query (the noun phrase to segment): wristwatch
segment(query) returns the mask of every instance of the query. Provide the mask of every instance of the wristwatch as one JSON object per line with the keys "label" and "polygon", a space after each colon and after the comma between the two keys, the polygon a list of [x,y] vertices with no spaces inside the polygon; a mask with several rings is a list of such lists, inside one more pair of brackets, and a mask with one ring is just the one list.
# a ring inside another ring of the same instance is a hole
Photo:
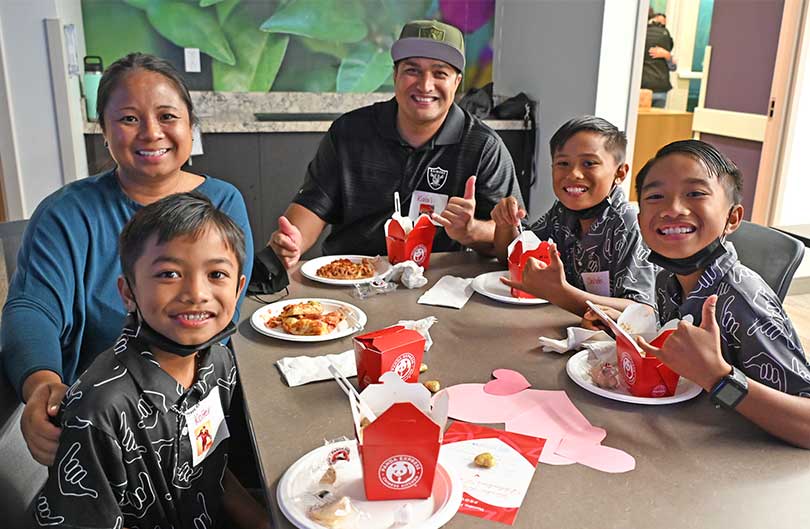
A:
{"label": "wristwatch", "polygon": [[716,405],[728,409],[733,409],[748,395],[748,385],[747,378],[743,372],[736,367],[732,365],[732,372],[721,379],[712,389],[710,393],[710,400]]}

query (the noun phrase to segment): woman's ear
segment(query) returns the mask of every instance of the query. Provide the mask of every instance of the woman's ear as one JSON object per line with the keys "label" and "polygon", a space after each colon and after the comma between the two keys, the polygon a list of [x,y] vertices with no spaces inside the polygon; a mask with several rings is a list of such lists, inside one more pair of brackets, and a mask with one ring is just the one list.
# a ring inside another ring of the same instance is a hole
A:
{"label": "woman's ear", "polygon": [[743,220],[744,212],[744,207],[740,204],[736,204],[731,207],[729,214],[728,219],[724,233],[725,235],[729,235],[738,229],[741,224]]}
{"label": "woman's ear", "polygon": [[621,163],[617,168],[616,172],[614,176],[614,182],[616,185],[620,185],[626,177],[629,171],[629,164],[625,163]]}
{"label": "woman's ear", "polygon": [[137,308],[134,295],[131,289],[129,284],[123,275],[118,277],[117,284],[118,290],[121,297],[125,304],[128,313],[131,312],[135,312]]}

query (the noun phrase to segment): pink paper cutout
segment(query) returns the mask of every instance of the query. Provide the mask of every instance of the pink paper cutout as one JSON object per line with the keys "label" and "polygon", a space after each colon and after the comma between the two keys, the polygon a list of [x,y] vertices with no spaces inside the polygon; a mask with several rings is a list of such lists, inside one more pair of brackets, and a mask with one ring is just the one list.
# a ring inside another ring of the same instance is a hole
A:
{"label": "pink paper cutout", "polygon": [[621,473],[635,469],[636,461],[632,456],[623,451],[614,448],[577,439],[567,438],[563,440],[555,451],[555,455],[574,460],[586,466],[608,473]]}
{"label": "pink paper cutout", "polygon": [[[620,450],[601,445],[607,434],[604,429],[593,426],[570,400],[564,391],[534,390],[515,390],[518,379],[513,373],[525,380],[519,373],[507,370],[495,370],[498,379],[487,384],[463,384],[445,388],[449,395],[449,416],[455,419],[475,423],[504,423],[507,431],[543,438],[547,441],[539,460],[548,464],[563,465],[577,462],[598,470],[609,472],[625,472],[635,468],[635,458]],[[485,387],[494,382],[495,391],[514,391],[510,393],[494,394]]]}
{"label": "pink paper cutout", "polygon": [[516,371],[505,369],[497,369],[491,374],[496,378],[484,385],[484,391],[490,394],[503,396],[510,395],[517,393],[531,387],[531,385],[522,374]]}

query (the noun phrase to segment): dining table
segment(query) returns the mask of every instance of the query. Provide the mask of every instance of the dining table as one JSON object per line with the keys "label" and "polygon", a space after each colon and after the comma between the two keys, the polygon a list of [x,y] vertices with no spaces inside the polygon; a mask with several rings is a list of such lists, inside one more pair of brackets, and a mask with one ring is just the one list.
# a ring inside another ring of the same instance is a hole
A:
{"label": "dining table", "polygon": [[[460,310],[416,303],[420,296],[445,275],[467,278],[506,268],[496,260],[468,251],[432,254],[426,275],[427,286],[412,290],[400,285],[396,290],[362,299],[353,295],[355,287],[329,285],[303,277],[299,265],[289,270],[289,299],[326,298],[354,304],[368,316],[364,331],[378,330],[404,320],[416,320],[433,315],[438,321],[429,329],[434,343],[423,359],[428,368],[419,380],[437,379],[443,387],[466,383],[487,383],[496,369],[507,368],[523,374],[533,389],[564,391],[579,411],[594,425],[607,431],[603,444],[622,450],[635,457],[635,469],[622,473],[606,473],[580,464],[558,465],[539,463],[514,525],[519,528],[717,528],[810,527],[810,452],[789,445],[768,434],[737,413],[715,407],[704,392],[689,400],[667,405],[642,405],[605,398],[575,384],[565,371],[571,353],[543,352],[538,337],[564,338],[567,327],[579,325],[579,317],[550,304],[520,305],[504,303],[475,293]],[[251,325],[250,316],[266,304],[250,297],[243,304],[238,329],[232,340],[243,390],[247,413],[274,528],[294,527],[280,511],[275,492],[285,471],[305,454],[340,436],[355,437],[348,399],[334,379],[289,388],[275,363],[283,357],[315,356],[352,350],[352,336],[320,342],[294,342],[266,336]],[[458,513],[444,526],[448,528],[494,528],[498,523]]]}

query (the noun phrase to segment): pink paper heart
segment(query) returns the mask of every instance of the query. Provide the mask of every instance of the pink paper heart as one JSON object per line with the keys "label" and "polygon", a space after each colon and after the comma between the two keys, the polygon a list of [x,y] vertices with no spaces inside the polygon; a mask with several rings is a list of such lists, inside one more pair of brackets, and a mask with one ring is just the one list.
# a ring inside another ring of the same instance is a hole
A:
{"label": "pink paper heart", "polygon": [[521,373],[516,371],[507,369],[497,369],[491,374],[496,378],[484,385],[484,391],[490,394],[503,396],[515,394],[532,386]]}

